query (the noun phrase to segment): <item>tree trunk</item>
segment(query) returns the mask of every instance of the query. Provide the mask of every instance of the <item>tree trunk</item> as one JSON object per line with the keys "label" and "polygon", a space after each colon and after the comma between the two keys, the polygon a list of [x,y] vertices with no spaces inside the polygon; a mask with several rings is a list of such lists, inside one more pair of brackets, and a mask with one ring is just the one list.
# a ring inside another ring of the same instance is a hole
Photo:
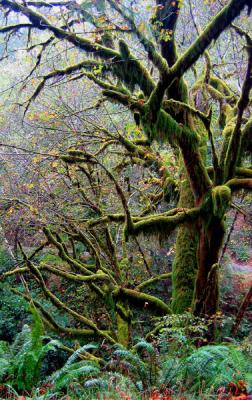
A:
{"label": "tree trunk", "polygon": [[225,232],[223,220],[217,217],[212,216],[211,221],[206,227],[206,224],[202,222],[198,252],[198,258],[199,266],[195,286],[195,290],[193,310],[196,315],[213,315],[219,310],[219,266],[218,262]]}
{"label": "tree trunk", "polygon": [[131,313],[129,309],[128,305],[121,301],[118,301],[116,305],[117,313],[116,311],[117,325],[117,342],[121,344],[127,348],[129,345],[131,338]]}
{"label": "tree trunk", "polygon": [[251,301],[252,297],[252,285],[249,290],[245,296],[242,302],[237,315],[236,320],[231,332],[234,337],[237,334],[240,324],[245,313]]}
{"label": "tree trunk", "polygon": [[[197,252],[199,236],[196,225],[190,223],[179,227],[176,242],[176,253],[172,268],[172,308],[175,313],[182,313],[191,307],[192,303],[195,283],[195,279],[198,267],[197,258]],[[180,199],[177,207],[186,208],[194,207],[194,197],[185,171],[183,171],[181,178]]]}

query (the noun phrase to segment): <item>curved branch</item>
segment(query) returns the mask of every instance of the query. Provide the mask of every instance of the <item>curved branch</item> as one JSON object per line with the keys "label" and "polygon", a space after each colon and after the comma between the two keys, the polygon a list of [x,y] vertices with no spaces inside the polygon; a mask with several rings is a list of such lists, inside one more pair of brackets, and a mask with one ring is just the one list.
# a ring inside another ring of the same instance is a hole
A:
{"label": "curved branch", "polygon": [[230,191],[234,192],[241,189],[245,189],[252,190],[252,179],[242,179],[234,178],[225,183],[225,186],[227,186],[232,190]]}
{"label": "curved branch", "polygon": [[35,11],[15,1],[7,0],[1,0],[1,5],[5,8],[9,9],[15,12],[20,12],[23,14],[29,19],[33,26],[40,30],[47,30],[53,33],[57,38],[66,40],[77,48],[81,49],[88,53],[93,54],[98,57],[109,62],[113,73],[125,81],[125,83],[132,84],[133,86],[138,85],[145,94],[145,95],[149,95],[155,86],[154,82],[147,70],[138,59],[131,54],[126,48],[127,45],[121,46],[120,52],[92,41],[92,40],[83,37],[54,25],[43,15],[37,11]]}
{"label": "curved branch", "polygon": [[71,257],[67,254],[62,243],[61,243],[54,237],[52,233],[48,227],[44,227],[43,230],[49,242],[55,245],[55,246],[59,251],[60,257],[65,261],[72,267],[86,274],[87,275],[91,275],[94,273],[88,269],[91,267],[89,265],[85,265]]}
{"label": "curved branch", "polygon": [[42,80],[37,87],[29,99],[28,98],[27,104],[25,109],[25,113],[26,113],[32,101],[33,101],[38,97],[45,85],[47,81],[53,78],[57,77],[61,77],[70,75],[75,72],[80,70],[84,67],[89,67],[91,68],[97,66],[104,65],[96,61],[90,60],[86,60],[77,64],[69,66],[61,70],[56,70],[51,72],[44,76],[43,76]]}
{"label": "curved branch", "polygon": [[33,27],[33,25],[29,23],[22,23],[20,24],[10,25],[0,28],[0,33],[5,33],[13,31],[17,31],[23,28],[29,28]]}
{"label": "curved branch", "polygon": [[111,7],[117,11],[124,19],[126,21],[129,23],[132,30],[136,35],[140,42],[143,46],[147,53],[149,58],[158,69],[162,75],[164,71],[168,72],[168,65],[165,59],[157,52],[153,43],[148,39],[143,34],[137,27],[132,17],[128,15],[124,12],[122,8],[120,8],[117,1],[111,0],[107,0]]}
{"label": "curved branch", "polygon": [[171,278],[172,274],[171,272],[169,273],[165,273],[151,278],[146,281],[143,282],[135,287],[135,289],[140,291],[149,286],[155,283],[164,280],[168,280],[166,279]]}
{"label": "curved branch", "polygon": [[147,308],[152,308],[156,310],[158,312],[162,314],[170,314],[171,310],[169,306],[157,297],[144,293],[138,291],[133,289],[124,288],[120,288],[118,291],[114,291],[113,294],[120,297],[127,299],[133,303],[138,306],[144,306]]}

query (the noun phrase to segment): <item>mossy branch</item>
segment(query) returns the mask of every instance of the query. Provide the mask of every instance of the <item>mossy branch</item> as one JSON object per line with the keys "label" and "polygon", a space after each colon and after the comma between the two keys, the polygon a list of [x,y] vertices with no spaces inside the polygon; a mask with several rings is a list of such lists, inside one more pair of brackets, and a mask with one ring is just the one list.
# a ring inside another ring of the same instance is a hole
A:
{"label": "mossy branch", "polygon": [[248,62],[246,74],[243,85],[241,95],[237,104],[237,117],[235,126],[230,139],[226,154],[224,166],[224,180],[230,179],[234,176],[237,163],[240,157],[240,153],[242,141],[242,132],[241,127],[243,114],[249,103],[249,97],[250,91],[252,87],[252,42],[248,49]]}
{"label": "mossy branch", "polygon": [[[90,329],[84,329],[70,328],[61,326],[43,306],[37,301],[31,298],[27,295],[13,288],[10,290],[15,294],[25,299],[30,302],[31,301],[41,313],[43,321],[48,327],[58,333],[62,333],[69,337],[86,337],[84,338],[95,336],[95,331]],[[81,359],[87,359],[103,363],[103,360],[85,351],[80,356]],[[74,352],[74,350],[70,348],[67,348],[67,351]],[[66,349],[64,345],[62,348]]]}
{"label": "mossy branch", "polygon": [[234,192],[243,189],[252,190],[252,179],[246,178],[248,179],[242,179],[234,178],[225,183],[225,185],[229,187],[233,193]]}
{"label": "mossy branch", "polygon": [[242,130],[241,145],[241,156],[245,155],[243,154],[247,152],[248,152],[252,153],[252,118],[250,118],[245,125]]}
{"label": "mossy branch", "polygon": [[43,230],[49,242],[53,244],[59,250],[59,254],[62,259],[63,260],[67,262],[70,266],[86,274],[87,275],[91,275],[94,273],[93,272],[89,270],[89,266],[81,263],[68,255],[65,250],[63,245],[57,240],[48,227],[45,227]]}
{"label": "mossy branch", "polygon": [[99,78],[95,75],[93,73],[87,72],[83,72],[82,75],[93,81],[95,83],[101,88],[105,90],[116,91],[126,95],[129,95],[129,91],[125,88],[124,87],[120,87],[113,85],[110,84]]}
{"label": "mossy branch", "polygon": [[217,39],[220,35],[232,22],[235,18],[239,15],[246,5],[249,6],[251,0],[231,0],[212,20],[203,31],[195,41],[189,48],[177,61],[173,66],[170,71],[169,76],[169,81],[175,77],[180,77],[190,68],[191,68],[212,42]]}
{"label": "mossy branch", "polygon": [[188,222],[196,221],[199,216],[200,216],[201,212],[201,208],[192,208],[192,209],[180,211],[176,213],[176,214],[172,216],[158,215],[154,215],[143,218],[139,222],[133,223],[132,228],[127,234],[133,235],[137,235],[141,233],[149,235],[160,233],[165,235],[169,235],[177,227],[182,224]]}
{"label": "mossy branch", "polygon": [[0,33],[6,33],[14,31],[16,32],[20,30],[21,29],[25,28],[29,28],[33,27],[33,25],[29,23],[22,23],[20,24],[8,25],[4,27],[0,28]]}
{"label": "mossy branch", "polygon": [[105,89],[104,91],[103,89],[103,95],[111,99],[111,101],[119,102],[120,104],[124,105],[129,108],[133,110],[135,110],[141,113],[143,112],[143,107],[141,103],[141,102],[134,100],[131,96],[120,92],[120,90],[109,90]]}
{"label": "mossy branch", "polygon": [[183,102],[171,99],[167,100],[164,100],[162,106],[163,109],[170,114],[171,113],[176,115],[183,111],[188,113],[188,112],[192,115],[199,118],[204,124],[208,124],[209,122],[209,116],[206,114],[196,109],[190,105]]}
{"label": "mossy branch", "polygon": [[[109,47],[104,46],[84,37],[68,31],[53,24],[42,14],[37,11],[15,1],[3,0],[1,2],[2,7],[17,13],[21,13],[26,16],[34,27],[40,30],[47,30],[53,33],[56,38],[65,40],[72,44],[77,48],[85,51],[86,52],[109,62],[111,66],[112,72],[126,83],[132,85],[132,86],[139,85],[141,89],[147,95],[149,95],[155,86],[154,82],[150,75],[144,66],[131,54],[126,58],[119,52]],[[127,68],[125,68],[125,64],[127,64]]]}
{"label": "mossy branch", "polygon": [[118,289],[118,291],[113,292],[114,297],[119,297],[123,299],[128,299],[129,302],[134,304],[139,307],[143,306],[148,309],[148,308],[153,309],[157,312],[161,314],[170,314],[171,310],[169,306],[157,297],[144,293],[138,291],[133,289],[123,288]]}
{"label": "mossy branch", "polygon": [[236,169],[236,176],[240,178],[252,178],[252,168],[238,167]]}
{"label": "mossy branch", "polygon": [[49,290],[46,285],[42,275],[38,268],[28,259],[22,250],[22,254],[29,269],[36,279],[46,298],[47,298],[58,308],[65,311],[70,315],[72,315],[75,319],[84,324],[95,331],[96,335],[101,336],[106,339],[111,343],[117,343],[111,336],[104,332],[99,329],[93,321],[89,319],[78,313],[70,308]]}
{"label": "mossy branch", "polygon": [[157,282],[171,278],[172,274],[171,272],[169,273],[165,273],[151,278],[146,281],[143,282],[135,287],[135,289],[140,291],[153,284]]}
{"label": "mossy branch", "polygon": [[[42,270],[46,270],[50,272],[55,275],[60,276],[68,280],[76,282],[89,282],[87,283],[98,281],[110,281],[110,277],[107,274],[103,273],[99,273],[86,276],[69,272],[63,270],[47,264],[41,262],[39,266],[37,266],[37,269],[41,271]],[[12,270],[3,273],[3,276],[7,277],[19,274],[23,274],[29,272],[29,268],[28,267],[24,267],[20,268],[19,267]]]}
{"label": "mossy branch", "polygon": [[[93,329],[83,329],[69,328],[61,326],[45,308],[37,301],[33,299],[32,300],[32,304],[33,302],[37,309],[38,308],[43,316],[53,329],[58,332],[64,333],[68,336],[72,337],[77,336],[94,336],[95,332]],[[26,294],[19,291],[14,288],[11,288],[12,292],[17,295],[24,298],[25,299],[30,302],[31,298]]]}
{"label": "mossy branch", "polygon": [[103,64],[93,60],[86,60],[81,62],[67,67],[63,69],[57,70],[55,70],[43,76],[41,81],[33,93],[28,100],[25,110],[26,113],[30,105],[39,95],[45,86],[46,82],[51,79],[54,78],[62,77],[72,75],[73,73],[78,71],[85,67],[86,68],[92,68],[94,67],[103,65]]}
{"label": "mossy branch", "polygon": [[164,71],[168,71],[168,65],[166,61],[157,51],[153,42],[146,38],[146,37],[137,27],[132,17],[125,12],[119,5],[117,1],[111,0],[107,0],[110,5],[114,9],[122,16],[125,21],[129,23],[131,29],[136,35],[140,42],[143,46],[147,53],[149,58],[158,69],[162,74]]}

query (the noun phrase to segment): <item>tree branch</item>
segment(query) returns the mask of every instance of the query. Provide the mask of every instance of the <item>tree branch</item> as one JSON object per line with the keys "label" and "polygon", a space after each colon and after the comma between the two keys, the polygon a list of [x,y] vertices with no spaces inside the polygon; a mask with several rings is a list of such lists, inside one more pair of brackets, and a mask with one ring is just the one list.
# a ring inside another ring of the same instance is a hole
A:
{"label": "tree branch", "polygon": [[121,288],[117,290],[119,291],[114,291],[113,293],[115,297],[118,296],[127,299],[133,303],[138,306],[144,306],[147,308],[153,308],[157,311],[162,314],[168,314],[172,313],[170,307],[161,300],[154,296],[134,290],[134,289]]}
{"label": "tree branch", "polygon": [[220,35],[232,22],[241,12],[246,5],[249,6],[251,0],[231,0],[212,20],[203,31],[195,41],[189,48],[177,61],[170,70],[169,75],[169,82],[176,77],[180,77],[193,65],[209,46],[213,40],[217,40]]}
{"label": "tree branch", "polygon": [[172,274],[171,272],[169,273],[165,273],[151,278],[146,281],[145,281],[141,283],[135,287],[135,290],[137,290],[141,291],[147,287],[152,285],[153,284],[162,280],[166,280],[170,278],[171,278]]}
{"label": "tree branch", "polygon": [[252,188],[252,179],[242,179],[234,178],[225,183],[225,186],[227,186],[232,190],[230,191],[234,192],[241,189],[246,189],[251,190]]}

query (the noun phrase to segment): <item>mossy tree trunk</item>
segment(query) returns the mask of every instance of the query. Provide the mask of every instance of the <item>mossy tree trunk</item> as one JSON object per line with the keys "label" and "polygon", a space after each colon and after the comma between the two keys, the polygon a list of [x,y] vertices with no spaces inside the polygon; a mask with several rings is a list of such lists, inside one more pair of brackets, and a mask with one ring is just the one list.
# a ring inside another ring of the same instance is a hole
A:
{"label": "mossy tree trunk", "polygon": [[[174,261],[172,267],[172,308],[175,313],[181,313],[191,307],[194,292],[195,280],[198,265],[197,260],[198,234],[196,225],[190,223],[179,227],[176,240],[176,252]],[[174,36],[176,26],[179,14],[179,1],[163,0],[156,3],[163,6],[158,11],[156,16],[160,23],[160,27],[172,33],[170,41],[160,39],[161,51],[162,55],[166,60],[170,68],[176,63],[178,58]],[[185,160],[182,154],[178,150],[177,155],[178,162],[181,166],[180,171],[180,185],[179,189],[180,195],[178,205],[179,208],[191,208],[195,206],[194,199],[187,172],[184,164]],[[167,98],[180,101],[186,104],[188,103],[188,90],[186,82],[182,78],[173,82],[167,90]],[[176,111],[175,120],[182,124],[187,123],[185,114],[183,112],[177,113]]]}
{"label": "mossy tree trunk", "polygon": [[[178,228],[178,231],[176,241],[176,249],[175,258],[172,267],[172,308],[175,313],[181,313],[191,307],[193,296],[196,276],[198,267],[197,254],[198,241],[199,237],[197,227],[195,223],[193,224],[185,224]],[[185,208],[189,208],[194,207],[194,197],[184,168],[181,174],[180,197],[178,207]]]}
{"label": "mossy tree trunk", "polygon": [[211,189],[203,201],[203,207],[204,211],[203,216],[199,222],[200,232],[198,251],[198,271],[195,286],[194,302],[193,306],[195,314],[200,315],[213,315],[218,311],[219,305],[219,277],[218,264],[221,250],[225,233],[225,227],[224,220],[226,212],[230,205],[231,199],[231,189],[223,184],[222,186],[217,186]]}
{"label": "mossy tree trunk", "polygon": [[127,304],[127,302],[119,301],[117,304],[116,308],[117,310],[116,314],[117,324],[117,339],[118,343],[119,343],[127,348],[131,342],[131,313],[129,308]]}

